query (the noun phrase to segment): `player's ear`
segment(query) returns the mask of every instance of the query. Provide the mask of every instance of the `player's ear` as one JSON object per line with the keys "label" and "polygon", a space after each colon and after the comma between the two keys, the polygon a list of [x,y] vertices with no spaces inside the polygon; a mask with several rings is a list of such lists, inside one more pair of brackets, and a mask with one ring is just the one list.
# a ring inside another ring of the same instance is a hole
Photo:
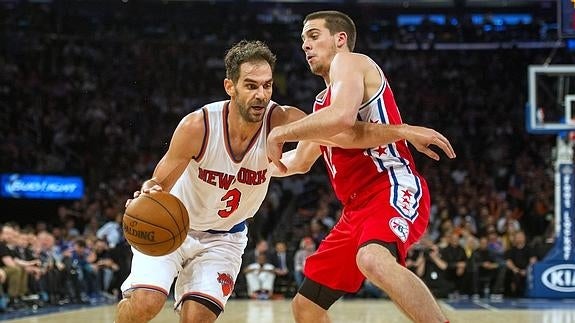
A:
{"label": "player's ear", "polygon": [[234,82],[231,80],[227,78],[225,78],[224,81],[224,88],[227,94],[231,97],[236,94],[235,93]]}
{"label": "player's ear", "polygon": [[336,44],[337,48],[347,47],[347,34],[344,32],[338,32],[336,36]]}

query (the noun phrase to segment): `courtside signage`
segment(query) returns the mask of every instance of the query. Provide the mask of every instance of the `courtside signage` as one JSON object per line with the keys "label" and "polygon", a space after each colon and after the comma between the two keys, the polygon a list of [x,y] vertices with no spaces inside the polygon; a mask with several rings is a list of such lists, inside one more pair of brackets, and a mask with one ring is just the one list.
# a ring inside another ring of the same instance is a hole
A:
{"label": "courtside signage", "polygon": [[58,176],[48,175],[26,174],[2,174],[0,177],[1,188],[0,189],[0,196],[4,198],[27,199],[79,199],[83,197],[84,191],[84,183],[82,177],[72,176]]}
{"label": "courtside signage", "polygon": [[575,292],[575,264],[561,264],[549,268],[544,271],[541,278],[543,284],[550,289],[560,292],[568,293]]}

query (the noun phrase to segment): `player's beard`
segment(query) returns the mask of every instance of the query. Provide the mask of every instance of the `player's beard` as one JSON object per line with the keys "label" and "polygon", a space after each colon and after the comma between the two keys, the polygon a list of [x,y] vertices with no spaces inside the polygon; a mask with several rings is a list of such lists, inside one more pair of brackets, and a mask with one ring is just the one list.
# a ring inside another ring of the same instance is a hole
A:
{"label": "player's beard", "polygon": [[[254,114],[250,113],[251,111],[251,107],[249,104],[245,105],[238,102],[237,106],[240,114],[245,121],[253,123],[258,123],[262,121],[265,113],[258,114]],[[258,102],[258,103],[253,104],[256,105],[266,107],[267,105],[268,104]]]}

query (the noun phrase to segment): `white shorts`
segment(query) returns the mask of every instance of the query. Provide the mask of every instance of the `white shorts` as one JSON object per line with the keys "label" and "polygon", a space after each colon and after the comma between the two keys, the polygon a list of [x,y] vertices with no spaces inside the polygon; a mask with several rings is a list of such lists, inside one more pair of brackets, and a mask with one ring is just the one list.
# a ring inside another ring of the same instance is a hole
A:
{"label": "white shorts", "polygon": [[133,254],[131,273],[120,287],[124,295],[129,294],[130,290],[137,288],[145,288],[157,290],[167,295],[174,280],[177,276],[175,291],[176,310],[178,310],[183,298],[189,296],[201,298],[215,304],[223,311],[225,305],[233,290],[234,284],[241,267],[242,255],[247,244],[247,228],[240,232],[234,233],[212,233],[190,230],[183,244],[176,250],[167,256],[154,257],[143,254],[132,248]]}

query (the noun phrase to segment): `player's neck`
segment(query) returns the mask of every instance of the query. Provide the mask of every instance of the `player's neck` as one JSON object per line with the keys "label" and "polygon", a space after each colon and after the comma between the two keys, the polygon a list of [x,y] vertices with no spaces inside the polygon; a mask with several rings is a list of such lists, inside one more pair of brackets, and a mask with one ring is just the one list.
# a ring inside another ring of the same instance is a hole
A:
{"label": "player's neck", "polygon": [[250,141],[260,128],[262,124],[262,121],[258,122],[248,122],[240,115],[238,111],[234,109],[230,109],[227,122],[229,138],[231,142],[235,142]]}

